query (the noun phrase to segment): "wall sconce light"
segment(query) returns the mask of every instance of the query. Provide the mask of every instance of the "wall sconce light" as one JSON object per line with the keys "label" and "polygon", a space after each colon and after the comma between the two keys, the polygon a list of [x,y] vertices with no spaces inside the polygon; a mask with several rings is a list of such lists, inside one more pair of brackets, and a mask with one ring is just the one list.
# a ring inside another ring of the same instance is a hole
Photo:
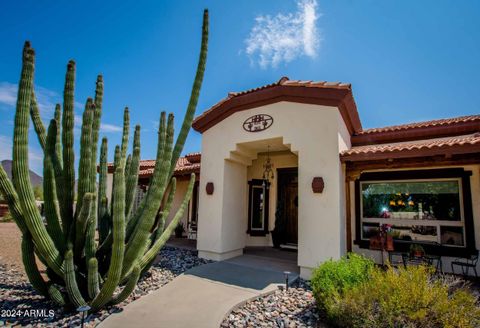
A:
{"label": "wall sconce light", "polygon": [[213,182],[208,182],[206,185],[206,192],[208,195],[212,195],[214,191],[214,186]]}
{"label": "wall sconce light", "polygon": [[322,177],[314,177],[312,181],[312,189],[313,193],[322,193],[324,189],[324,181]]}

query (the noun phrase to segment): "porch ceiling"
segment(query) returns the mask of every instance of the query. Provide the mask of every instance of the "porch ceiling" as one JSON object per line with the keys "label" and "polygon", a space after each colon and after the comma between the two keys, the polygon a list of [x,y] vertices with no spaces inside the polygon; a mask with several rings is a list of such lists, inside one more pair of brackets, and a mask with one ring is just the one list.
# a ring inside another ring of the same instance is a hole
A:
{"label": "porch ceiling", "polygon": [[235,150],[230,151],[229,155],[228,160],[239,163],[243,165],[250,166],[253,160],[257,159],[258,154],[265,153],[268,151],[273,152],[291,151],[290,144],[284,144],[282,136],[277,138],[265,139],[241,143],[237,143]]}

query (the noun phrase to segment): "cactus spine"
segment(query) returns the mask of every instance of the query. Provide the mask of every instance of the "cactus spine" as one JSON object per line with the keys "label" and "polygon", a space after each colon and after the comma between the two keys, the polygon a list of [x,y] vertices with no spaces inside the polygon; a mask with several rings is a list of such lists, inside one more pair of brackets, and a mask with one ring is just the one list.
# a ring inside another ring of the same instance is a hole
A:
{"label": "cactus spine", "polygon": [[[74,148],[74,106],[75,62],[68,62],[64,89],[63,114],[60,105],[56,105],[55,113],[46,130],[40,117],[34,91],[34,68],[35,54],[28,41],[24,45],[14,127],[12,182],[0,166],[0,191],[6,200],[13,218],[22,233],[22,250],[24,266],[31,283],[38,292],[61,306],[79,306],[88,304],[94,310],[124,301],[134,289],[142,274],[146,272],[174,229],[188,204],[195,180],[195,174],[191,175],[190,182],[183,201],[172,222],[164,229],[165,219],[171,209],[175,192],[176,182],[173,172],[193,119],[205,68],[208,36],[208,11],[204,12],[200,57],[190,99],[184,120],[176,142],[174,142],[174,117],[162,111],[159,128],[156,163],[148,191],[138,208],[133,209],[139,174],[140,152],[140,126],[135,127],[131,154],[127,154],[129,142],[130,118],[129,109],[125,108],[121,143],[115,147],[115,159],[112,168],[107,165],[108,142],[106,138],[102,139],[99,155],[99,172],[98,189],[96,184],[98,145],[103,102],[103,76],[97,77],[94,99],[88,98],[84,110],[81,130],[78,175],[78,187],[75,191]],[[44,180],[45,224],[36,205],[29,176],[28,159],[28,134],[31,120],[44,153]],[[107,176],[109,170],[114,173],[111,200],[107,194]],[[40,275],[36,262],[37,257],[46,267],[46,276]],[[73,202],[76,190],[77,202]],[[121,291],[115,295],[119,286]]]}

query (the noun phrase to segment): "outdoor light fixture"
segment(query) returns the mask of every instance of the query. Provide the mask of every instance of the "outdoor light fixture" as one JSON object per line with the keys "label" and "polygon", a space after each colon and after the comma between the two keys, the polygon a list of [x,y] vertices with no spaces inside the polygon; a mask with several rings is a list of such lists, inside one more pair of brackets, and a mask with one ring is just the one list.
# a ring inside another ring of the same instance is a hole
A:
{"label": "outdoor light fixture", "polygon": [[272,180],[274,179],[273,164],[271,163],[271,159],[269,154],[269,150],[270,146],[268,144],[267,149],[267,157],[265,162],[263,165],[264,170],[263,175],[263,186],[267,188],[268,188],[270,180]]}
{"label": "outdoor light fixture", "polygon": [[214,186],[213,182],[208,182],[206,185],[206,192],[208,195],[212,195],[214,191]]}
{"label": "outdoor light fixture", "polygon": [[313,193],[322,193],[324,189],[324,181],[322,177],[314,177],[312,180],[312,189]]}
{"label": "outdoor light fixture", "polygon": [[85,306],[81,306],[77,308],[77,312],[81,313],[81,327],[83,328],[84,326],[85,313],[87,313],[91,308],[90,306],[86,305]]}
{"label": "outdoor light fixture", "polygon": [[286,291],[288,291],[289,279],[289,275],[292,273],[288,271],[284,271],[285,279],[285,287]]}

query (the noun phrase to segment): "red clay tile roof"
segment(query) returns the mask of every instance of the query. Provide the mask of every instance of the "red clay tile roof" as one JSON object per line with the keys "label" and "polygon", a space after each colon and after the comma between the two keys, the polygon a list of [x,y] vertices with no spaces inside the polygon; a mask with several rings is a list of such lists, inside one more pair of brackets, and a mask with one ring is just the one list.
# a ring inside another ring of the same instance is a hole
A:
{"label": "red clay tile roof", "polygon": [[480,115],[470,115],[468,116],[463,116],[451,118],[434,120],[419,122],[415,122],[406,124],[375,128],[365,129],[356,134],[361,135],[394,131],[408,130],[428,127],[447,126],[456,125],[460,123],[475,122],[480,123]]}
{"label": "red clay tile roof", "polygon": [[471,115],[452,118],[434,120],[377,128],[367,129],[352,135],[351,141],[353,146],[358,146],[393,143],[438,138],[460,136],[480,132],[480,115]]}
{"label": "red clay tile roof", "polygon": [[381,159],[403,158],[412,157],[440,155],[447,155],[473,153],[480,153],[480,132],[474,134],[433,139],[394,143],[388,144],[377,144],[373,145],[357,146],[343,152],[340,155],[342,161],[376,160]]}
{"label": "red clay tile roof", "polygon": [[320,104],[328,106],[338,106],[348,129],[351,133],[361,131],[361,124],[353,97],[351,88],[351,84],[339,82],[288,80],[288,77],[282,77],[280,80],[274,83],[240,92],[230,92],[227,97],[217,103],[197,117],[195,119],[192,125],[195,130],[203,132],[219,122],[237,111],[243,110],[281,101],[288,101],[302,103]]}
{"label": "red clay tile roof", "polygon": [[[180,157],[177,162],[174,172],[174,176],[186,175],[187,174],[194,173],[198,174],[200,170],[200,160],[201,156],[200,153],[190,153],[184,157]],[[141,160],[140,163],[139,173],[139,177],[144,178],[148,178],[153,174],[156,160]],[[108,163],[109,172],[113,171],[113,163]],[[193,158],[195,160],[193,162],[189,161],[189,158]]]}

